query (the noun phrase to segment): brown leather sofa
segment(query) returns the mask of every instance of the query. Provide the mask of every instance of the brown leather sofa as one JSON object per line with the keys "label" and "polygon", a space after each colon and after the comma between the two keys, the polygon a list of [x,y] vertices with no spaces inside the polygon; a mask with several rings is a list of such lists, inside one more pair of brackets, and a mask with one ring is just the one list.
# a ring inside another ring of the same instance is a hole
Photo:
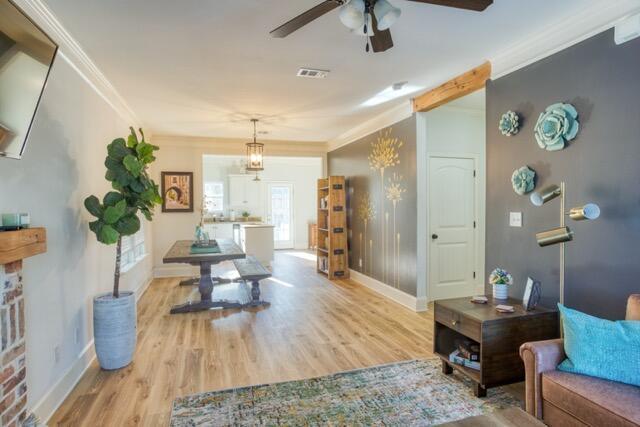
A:
{"label": "brown leather sofa", "polygon": [[[520,347],[520,355],[524,362],[526,379],[525,404],[528,413],[544,421],[547,425],[568,427],[579,426],[603,426],[607,427],[628,426],[640,426],[640,388],[608,380],[558,371],[556,367],[566,358],[562,339],[525,343]],[[627,305],[626,320],[640,320],[640,293],[629,297]]]}

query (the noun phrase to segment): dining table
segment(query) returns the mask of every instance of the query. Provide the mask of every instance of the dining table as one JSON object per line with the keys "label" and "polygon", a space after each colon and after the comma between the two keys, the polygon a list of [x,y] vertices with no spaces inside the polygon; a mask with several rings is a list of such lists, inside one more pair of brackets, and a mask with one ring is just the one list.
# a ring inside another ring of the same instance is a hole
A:
{"label": "dining table", "polygon": [[189,240],[180,240],[175,242],[163,258],[163,263],[183,263],[198,266],[200,270],[200,276],[198,280],[198,287],[200,295],[200,301],[190,301],[171,307],[170,314],[186,313],[210,310],[215,309],[241,308],[245,305],[241,301],[223,300],[225,299],[215,300],[212,297],[213,291],[216,284],[229,283],[229,279],[211,276],[212,266],[220,263],[226,261],[246,258],[246,255],[240,247],[231,239],[216,239],[220,251],[209,253],[192,253],[192,248],[193,241]]}

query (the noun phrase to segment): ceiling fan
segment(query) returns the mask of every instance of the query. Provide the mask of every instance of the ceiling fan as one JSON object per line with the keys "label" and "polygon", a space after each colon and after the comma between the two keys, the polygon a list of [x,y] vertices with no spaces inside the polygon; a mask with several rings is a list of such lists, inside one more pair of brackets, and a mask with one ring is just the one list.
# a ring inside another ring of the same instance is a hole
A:
{"label": "ceiling fan", "polygon": [[[283,38],[318,18],[341,6],[340,19],[353,33],[368,37],[366,51],[369,52],[369,39],[374,52],[383,52],[394,46],[389,29],[395,22],[400,15],[401,11],[386,0],[326,0],[289,21],[270,32],[273,37]],[[482,11],[492,4],[494,0],[408,0],[416,2],[476,11]]]}

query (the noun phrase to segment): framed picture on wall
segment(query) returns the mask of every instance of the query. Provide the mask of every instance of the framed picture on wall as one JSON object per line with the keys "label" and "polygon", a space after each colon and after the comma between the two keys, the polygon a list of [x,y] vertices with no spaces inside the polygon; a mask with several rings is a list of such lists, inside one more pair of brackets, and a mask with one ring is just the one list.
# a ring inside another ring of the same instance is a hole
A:
{"label": "framed picture on wall", "polygon": [[193,195],[193,172],[161,172],[161,192],[163,200],[162,205],[162,212],[194,212]]}

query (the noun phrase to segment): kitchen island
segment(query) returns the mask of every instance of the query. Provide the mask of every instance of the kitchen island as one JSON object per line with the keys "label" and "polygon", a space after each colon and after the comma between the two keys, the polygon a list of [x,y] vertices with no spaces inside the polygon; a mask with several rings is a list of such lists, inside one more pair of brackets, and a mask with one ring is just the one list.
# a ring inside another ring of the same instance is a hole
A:
{"label": "kitchen island", "polygon": [[270,266],[274,258],[274,225],[263,223],[243,224],[240,224],[240,245],[247,254],[256,258],[262,265],[266,267]]}
{"label": "kitchen island", "polygon": [[204,228],[209,235],[211,239],[232,239],[238,244],[247,255],[254,256],[263,266],[269,267],[274,258],[274,226],[258,220],[240,221],[220,220],[222,221],[205,221]]}

